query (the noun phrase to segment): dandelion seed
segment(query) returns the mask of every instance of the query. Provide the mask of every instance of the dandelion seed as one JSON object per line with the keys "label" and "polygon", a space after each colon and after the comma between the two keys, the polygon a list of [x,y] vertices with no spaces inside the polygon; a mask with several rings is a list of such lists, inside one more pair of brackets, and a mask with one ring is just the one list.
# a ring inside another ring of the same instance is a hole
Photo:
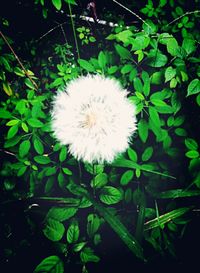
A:
{"label": "dandelion seed", "polygon": [[122,88],[118,81],[98,75],[87,75],[74,80],[69,83],[64,92],[58,92],[54,99],[52,114],[52,130],[53,128],[55,138],[63,145],[69,145],[69,151],[76,159],[91,163],[110,163],[114,160],[116,156],[125,151],[128,147],[132,136],[136,129],[136,122],[135,107],[127,98],[128,92]]}

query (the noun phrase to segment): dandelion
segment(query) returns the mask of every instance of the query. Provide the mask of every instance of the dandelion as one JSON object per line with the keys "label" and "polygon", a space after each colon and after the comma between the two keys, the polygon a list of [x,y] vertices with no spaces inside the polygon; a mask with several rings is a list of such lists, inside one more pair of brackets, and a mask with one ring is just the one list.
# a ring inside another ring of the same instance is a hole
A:
{"label": "dandelion", "polygon": [[127,98],[128,92],[122,88],[118,81],[98,75],[87,75],[74,80],[69,83],[65,91],[61,92],[58,92],[54,99],[52,114],[52,130],[53,128],[55,138],[63,145],[69,145],[69,151],[76,159],[91,163],[111,163],[117,156],[128,148],[131,138],[136,129],[136,124],[135,107]]}

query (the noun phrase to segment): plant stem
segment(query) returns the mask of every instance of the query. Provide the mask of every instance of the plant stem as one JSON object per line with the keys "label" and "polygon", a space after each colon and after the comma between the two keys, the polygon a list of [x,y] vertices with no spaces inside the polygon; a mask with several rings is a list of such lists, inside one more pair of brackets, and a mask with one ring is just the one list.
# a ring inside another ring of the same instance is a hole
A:
{"label": "plant stem", "polygon": [[71,21],[73,32],[75,42],[78,58],[79,59],[80,59],[80,55],[77,39],[76,32],[74,22],[73,20],[71,6],[69,2],[68,3],[69,9]]}
{"label": "plant stem", "polygon": [[146,200],[144,192],[144,190],[142,187],[142,191],[143,195],[139,203],[140,203],[139,206],[139,210],[137,220],[136,231],[135,236],[139,243],[141,243],[143,235],[144,227],[145,214],[146,204]]}
{"label": "plant stem", "polygon": [[35,87],[37,90],[38,88],[38,87],[34,80],[30,77],[26,69],[15,52],[14,50],[9,43],[7,39],[1,31],[0,30],[0,34],[7,45],[11,51],[17,61],[21,67],[25,74],[29,79]]}
{"label": "plant stem", "polygon": [[112,1],[115,2],[115,3],[123,8],[128,11],[135,16],[140,20],[146,25],[148,26],[148,28],[152,29],[152,27],[144,20],[138,15],[134,12],[128,8],[124,6],[124,5],[119,2],[115,0]]}

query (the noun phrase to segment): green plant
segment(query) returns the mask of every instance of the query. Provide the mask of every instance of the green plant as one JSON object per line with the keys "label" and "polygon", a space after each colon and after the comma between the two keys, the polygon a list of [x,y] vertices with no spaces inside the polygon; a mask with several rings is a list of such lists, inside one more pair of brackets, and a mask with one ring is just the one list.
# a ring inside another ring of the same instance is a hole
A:
{"label": "green plant", "polygon": [[81,27],[77,28],[77,30],[79,33],[79,37],[81,41],[81,43],[82,45],[86,44],[86,46],[89,42],[93,42],[92,43],[96,41],[95,37],[91,34],[90,29],[83,26],[84,27]]}

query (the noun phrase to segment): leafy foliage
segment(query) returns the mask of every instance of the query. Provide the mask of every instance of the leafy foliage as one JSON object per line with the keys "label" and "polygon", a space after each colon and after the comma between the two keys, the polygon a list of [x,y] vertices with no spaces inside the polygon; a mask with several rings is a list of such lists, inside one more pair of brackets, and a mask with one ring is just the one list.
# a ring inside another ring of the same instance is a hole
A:
{"label": "leafy foliage", "polygon": [[[139,11],[146,17],[137,32],[134,25],[128,26],[121,20],[118,25],[109,29],[103,28],[100,36],[90,27],[78,21],[76,29],[81,57],[77,59],[73,40],[64,44],[52,42],[52,58],[48,51],[40,57],[34,54],[31,63],[26,62],[22,67],[17,57],[8,51],[7,44],[11,46],[15,43],[8,37],[0,35],[0,85],[3,99],[0,104],[1,133],[1,152],[6,155],[0,174],[2,179],[1,189],[5,203],[8,201],[23,200],[30,202],[48,202],[48,210],[38,207],[38,212],[45,213],[40,228],[42,236],[51,241],[58,253],[45,258],[35,266],[35,272],[64,272],[64,268],[71,260],[71,256],[78,256],[83,272],[87,272],[87,263],[100,261],[98,245],[103,243],[103,229],[107,224],[134,255],[141,260],[149,259],[143,255],[144,240],[160,253],[169,252],[174,256],[173,239],[180,230],[183,234],[189,218],[189,211],[194,207],[193,198],[200,195],[200,160],[199,141],[189,125],[184,110],[184,104],[192,104],[198,109],[200,105],[200,93],[198,45],[199,34],[194,26],[199,18],[199,12],[188,14],[184,12],[184,5],[175,3],[175,1],[159,1],[158,5],[149,0]],[[58,89],[62,90],[69,81],[87,73],[104,75],[118,79],[124,87],[129,90],[129,100],[136,106],[138,129],[126,152],[109,165],[92,165],[76,161],[68,152],[67,147],[61,145],[54,139],[51,128],[51,103],[54,93]],[[51,0],[50,10],[60,11],[65,7],[77,6],[75,0]],[[43,16],[48,19],[48,6],[44,0],[35,0],[35,7],[42,8]],[[183,207],[178,201],[183,198],[191,199],[190,204]],[[171,10],[172,22],[167,22],[166,7]],[[186,167],[183,174],[177,172],[182,166],[182,161]],[[34,228],[33,219],[28,215],[30,225]],[[36,78],[33,67],[40,71]],[[31,206],[26,211],[31,214]],[[66,264],[62,258],[66,257]],[[81,217],[84,212],[84,221]]]}

